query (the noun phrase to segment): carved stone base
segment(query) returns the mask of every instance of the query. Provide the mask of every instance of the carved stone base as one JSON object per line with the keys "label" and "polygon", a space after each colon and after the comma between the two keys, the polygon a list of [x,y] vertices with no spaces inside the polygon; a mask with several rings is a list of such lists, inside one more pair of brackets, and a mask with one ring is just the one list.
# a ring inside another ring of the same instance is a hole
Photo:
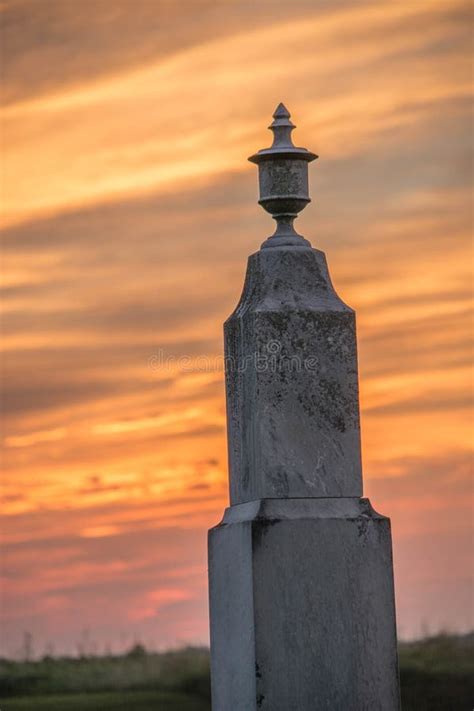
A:
{"label": "carved stone base", "polygon": [[351,498],[268,499],[237,505],[227,509],[223,521],[209,532],[209,562],[211,623],[212,709],[216,711],[399,711],[399,696],[390,523],[388,519],[376,513],[367,499]]}

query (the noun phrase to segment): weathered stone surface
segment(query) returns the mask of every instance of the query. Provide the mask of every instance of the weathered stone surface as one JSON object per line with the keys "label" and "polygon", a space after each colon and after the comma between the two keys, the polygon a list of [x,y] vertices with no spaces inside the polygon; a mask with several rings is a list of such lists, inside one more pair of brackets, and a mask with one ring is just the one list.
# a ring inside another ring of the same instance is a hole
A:
{"label": "weathered stone surface", "polygon": [[355,313],[339,299],[331,283],[324,253],[311,247],[261,249],[249,258],[246,281],[240,303],[225,325],[226,380],[231,504],[271,497],[303,497],[360,496],[362,492]]}
{"label": "weathered stone surface", "polygon": [[338,499],[273,500],[248,503],[227,509],[223,522],[209,532],[212,670],[213,711],[395,711],[399,708],[395,620],[389,520],[375,512],[366,499]]}

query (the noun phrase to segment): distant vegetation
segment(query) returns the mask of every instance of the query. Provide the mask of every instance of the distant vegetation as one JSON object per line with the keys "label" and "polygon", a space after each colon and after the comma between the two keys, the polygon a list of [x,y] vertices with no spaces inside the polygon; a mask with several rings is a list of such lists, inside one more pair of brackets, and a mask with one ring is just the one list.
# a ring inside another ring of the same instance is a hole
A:
{"label": "distant vegetation", "polygon": [[474,711],[474,632],[463,636],[440,635],[411,643],[401,643],[399,651],[402,704],[403,711]]}
{"label": "distant vegetation", "polygon": [[[139,644],[122,656],[83,657],[75,659],[46,657],[40,661],[18,662],[0,660],[0,711],[134,711],[210,711],[209,657],[207,649],[191,648],[159,654],[148,652]],[[474,707],[474,634],[461,636],[441,635],[412,643],[401,643],[400,648],[400,661],[403,711],[471,711]]]}

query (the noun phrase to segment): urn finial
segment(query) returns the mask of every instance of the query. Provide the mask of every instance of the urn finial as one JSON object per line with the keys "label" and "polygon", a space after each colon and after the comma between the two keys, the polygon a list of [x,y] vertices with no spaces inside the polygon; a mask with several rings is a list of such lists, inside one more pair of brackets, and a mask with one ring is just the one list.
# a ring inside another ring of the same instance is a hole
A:
{"label": "urn finial", "polygon": [[283,103],[279,103],[273,115],[273,121],[269,128],[275,134],[271,148],[262,149],[250,157],[250,161],[257,164],[259,168],[259,182],[260,196],[259,203],[277,222],[276,232],[262,244],[262,248],[285,247],[311,247],[310,243],[294,230],[293,223],[299,212],[303,210],[310,201],[308,186],[308,163],[319,157],[305,148],[294,146],[291,135],[295,127],[290,118],[290,113]]}

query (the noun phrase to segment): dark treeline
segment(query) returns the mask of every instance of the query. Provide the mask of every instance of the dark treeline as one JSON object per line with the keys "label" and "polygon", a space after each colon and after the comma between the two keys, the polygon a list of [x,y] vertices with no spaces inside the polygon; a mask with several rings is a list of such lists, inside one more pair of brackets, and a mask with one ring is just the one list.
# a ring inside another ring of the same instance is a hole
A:
{"label": "dark treeline", "polygon": [[[169,711],[210,711],[209,654],[207,649],[193,647],[161,653],[150,652],[138,643],[126,654],[100,656],[86,655],[76,658],[66,658],[47,656],[37,661],[0,660],[0,697],[2,711],[19,711],[34,708],[40,710],[63,711],[119,711],[126,708],[140,711],[154,707]],[[474,633],[467,635],[440,635],[409,643],[401,643],[399,650],[403,711],[468,711],[474,707]]]}

